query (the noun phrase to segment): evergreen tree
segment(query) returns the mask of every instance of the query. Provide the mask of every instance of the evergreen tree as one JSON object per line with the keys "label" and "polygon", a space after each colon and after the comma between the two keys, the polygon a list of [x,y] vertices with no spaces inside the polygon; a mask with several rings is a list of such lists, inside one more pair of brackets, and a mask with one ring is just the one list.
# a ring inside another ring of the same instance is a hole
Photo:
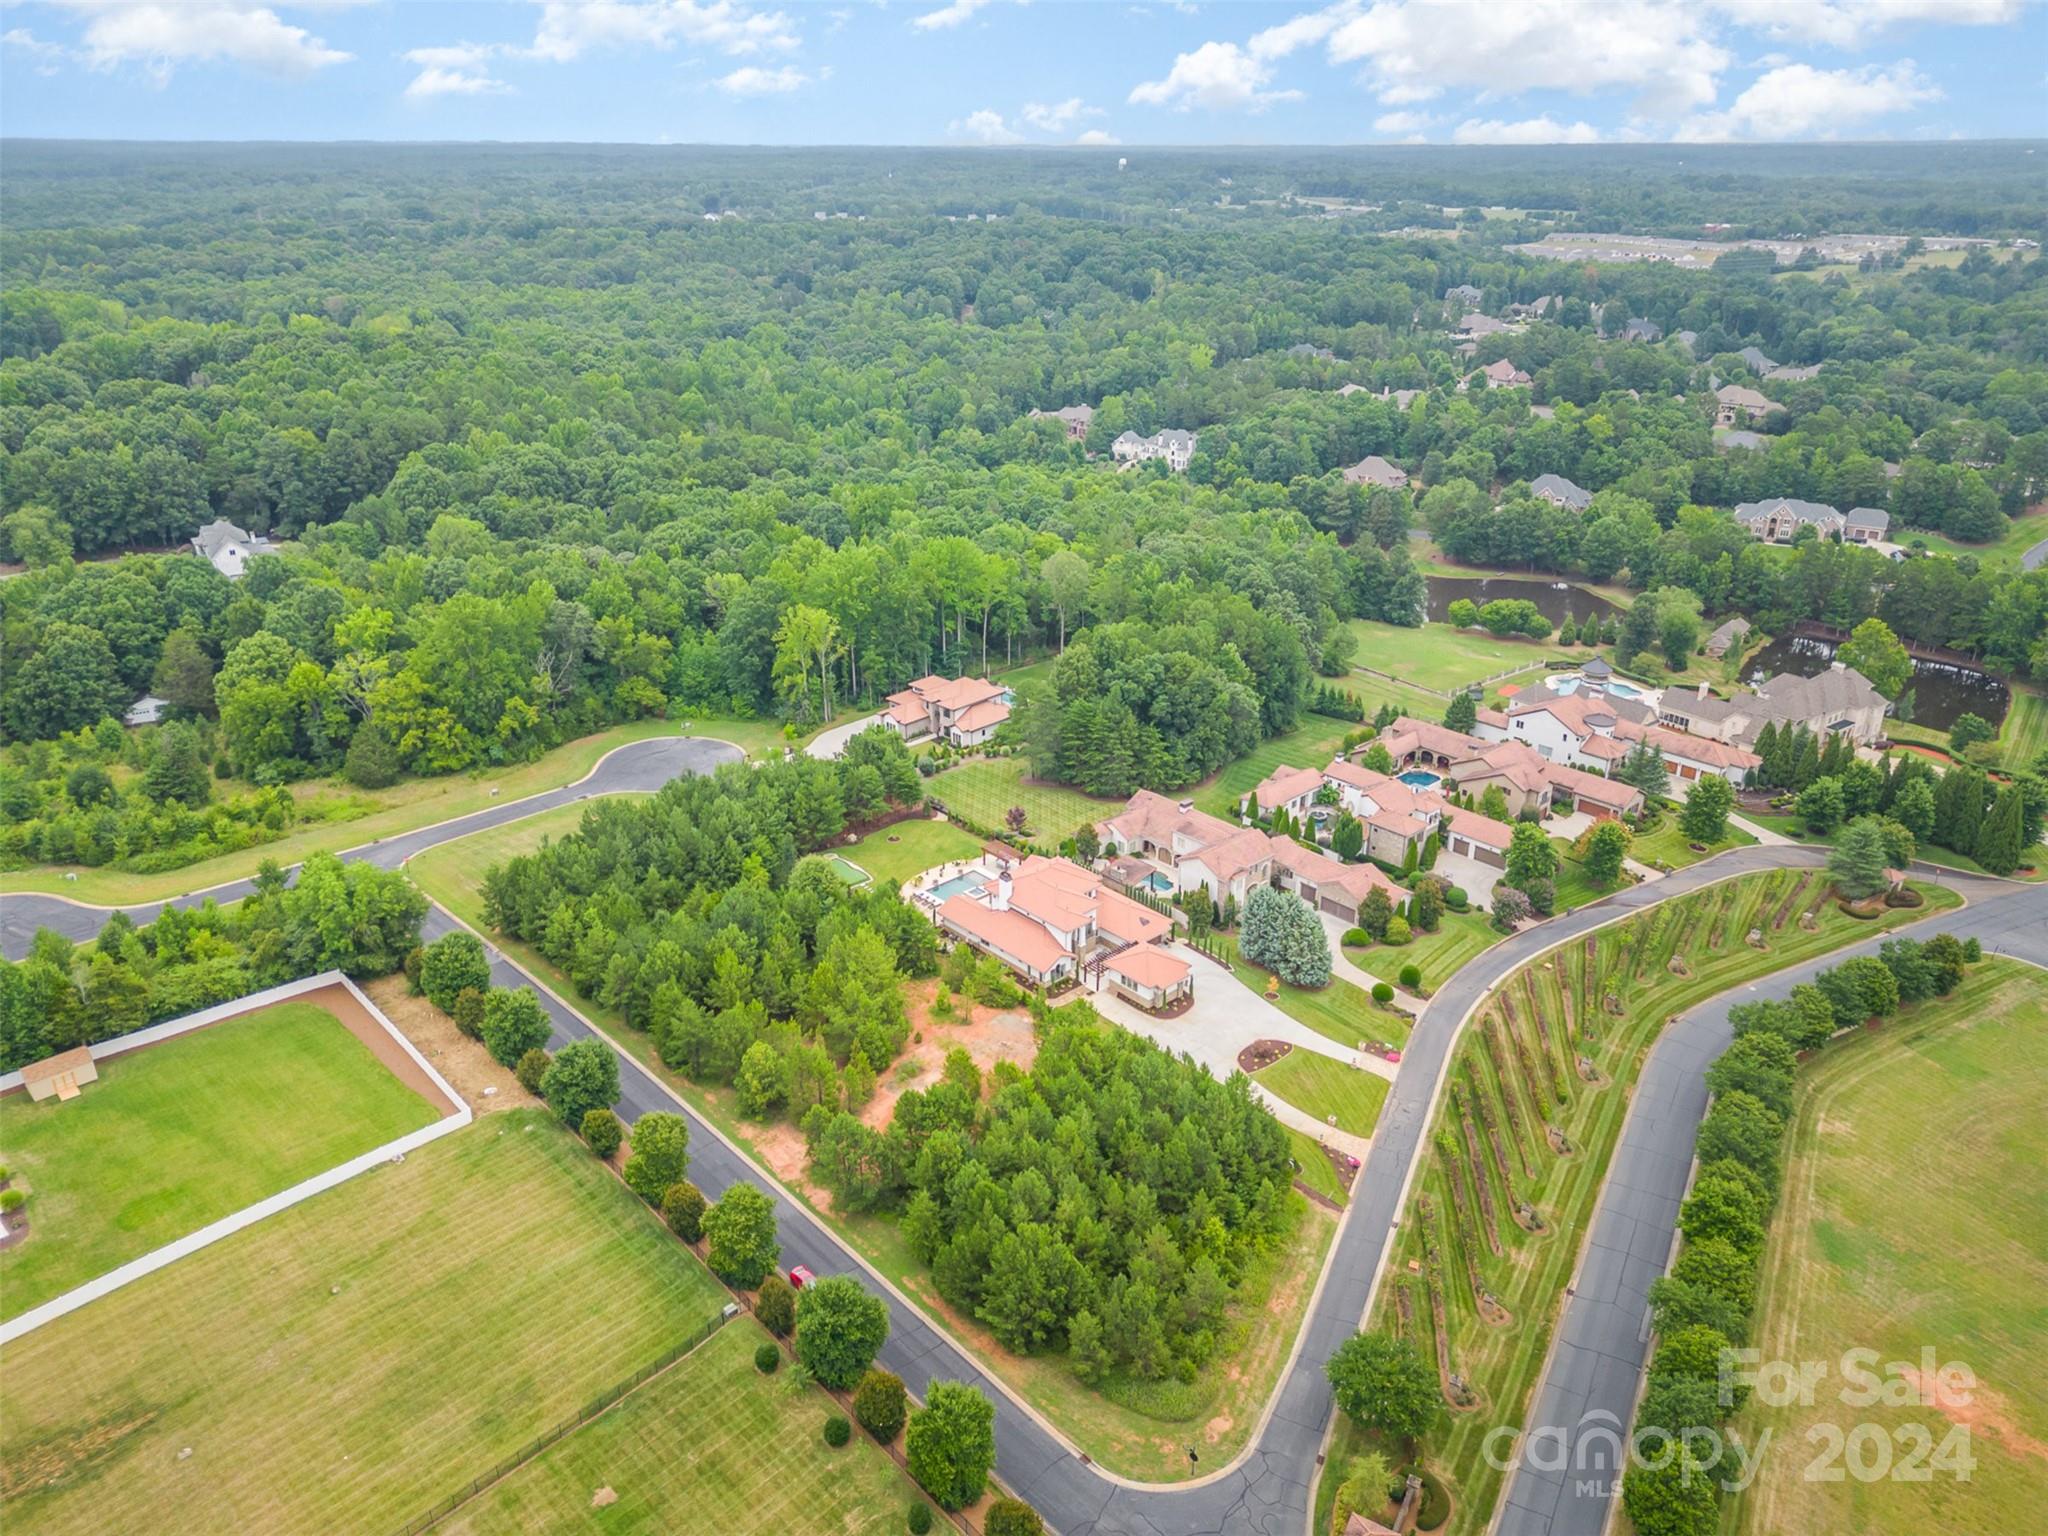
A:
{"label": "evergreen tree", "polygon": [[1469,691],[1461,690],[1451,698],[1442,720],[1446,728],[1465,734],[1471,733],[1476,725],[1476,703]]}
{"label": "evergreen tree", "polygon": [[1984,818],[1975,842],[1974,857],[1987,870],[1996,875],[2009,875],[2019,866],[2024,850],[2022,840],[2024,823],[2023,792],[2018,784],[2009,784],[2000,791],[1990,812]]}

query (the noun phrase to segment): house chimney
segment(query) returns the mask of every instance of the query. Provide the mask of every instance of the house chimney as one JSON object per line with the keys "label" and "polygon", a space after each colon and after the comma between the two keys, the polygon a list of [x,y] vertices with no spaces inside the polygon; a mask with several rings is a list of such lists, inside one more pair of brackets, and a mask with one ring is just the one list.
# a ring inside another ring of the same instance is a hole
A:
{"label": "house chimney", "polygon": [[1194,804],[1192,799],[1183,799],[1178,802],[1178,809],[1183,814],[1187,814],[1192,812],[1194,808]]}
{"label": "house chimney", "polygon": [[1012,877],[1007,864],[1001,871],[996,882],[990,904],[993,911],[1009,911],[1012,891]]}
{"label": "house chimney", "polygon": [[1831,660],[1831,670],[1838,671],[1846,671],[1846,664],[1838,659]]}
{"label": "house chimney", "polygon": [[1708,685],[1707,681],[1703,679],[1697,684],[1697,698],[1702,699],[1708,696]]}

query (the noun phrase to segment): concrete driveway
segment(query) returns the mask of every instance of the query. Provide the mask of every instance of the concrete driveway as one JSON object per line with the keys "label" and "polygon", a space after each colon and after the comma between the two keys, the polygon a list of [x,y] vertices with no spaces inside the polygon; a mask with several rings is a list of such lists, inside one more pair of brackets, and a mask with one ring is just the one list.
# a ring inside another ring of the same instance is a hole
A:
{"label": "concrete driveway", "polygon": [[876,713],[828,728],[812,740],[805,749],[810,757],[827,760],[835,760],[842,756],[847,743],[855,735],[882,721],[882,714]]}

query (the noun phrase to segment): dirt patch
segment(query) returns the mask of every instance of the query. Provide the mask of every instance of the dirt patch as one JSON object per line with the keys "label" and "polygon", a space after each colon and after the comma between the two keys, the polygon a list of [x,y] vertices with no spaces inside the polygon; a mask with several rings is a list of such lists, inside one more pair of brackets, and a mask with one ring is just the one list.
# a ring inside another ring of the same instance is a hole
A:
{"label": "dirt patch", "polygon": [[1292,1052],[1292,1043],[1270,1039],[1258,1039],[1241,1050],[1237,1057],[1237,1067],[1249,1075],[1273,1064]]}
{"label": "dirt patch", "polygon": [[2002,1396],[1980,1384],[1962,1389],[1950,1383],[1938,1373],[1930,1376],[1909,1368],[1901,1373],[1900,1379],[1913,1386],[1922,1399],[1952,1423],[1966,1427],[1973,1437],[1982,1432],[2012,1455],[2033,1457],[2048,1461],[2048,1443],[2021,1431]]}
{"label": "dirt patch", "polygon": [[410,996],[403,974],[394,974],[366,984],[362,989],[399,1031],[477,1113],[532,1106],[540,1101],[525,1091],[511,1071],[498,1065],[480,1042],[463,1035],[452,1019],[425,998]]}
{"label": "dirt patch", "polygon": [[748,1125],[748,1135],[754,1149],[776,1177],[789,1187],[800,1189],[808,1201],[827,1214],[832,1210],[831,1193],[808,1179],[808,1152],[805,1137],[796,1125],[784,1119],[768,1123]]}
{"label": "dirt patch", "polygon": [[121,1453],[125,1441],[149,1427],[160,1415],[155,1408],[125,1414],[116,1413],[67,1433],[61,1432],[40,1442],[17,1450],[0,1470],[0,1500],[9,1499],[89,1474],[94,1467]]}
{"label": "dirt patch", "polygon": [[1021,1009],[998,1009],[972,1002],[963,994],[952,997],[952,1015],[934,1019],[930,1010],[941,985],[935,978],[909,984],[905,989],[905,1001],[911,1024],[911,1040],[900,1057],[882,1073],[875,1094],[859,1114],[863,1123],[880,1130],[890,1122],[897,1099],[910,1090],[928,1088],[939,1080],[946,1054],[955,1047],[964,1048],[986,1078],[997,1062],[1009,1061],[1028,1072],[1035,1061],[1038,1040],[1029,1014]]}
{"label": "dirt patch", "polygon": [[599,1488],[594,1493],[590,1502],[592,1508],[601,1508],[617,1503],[618,1495],[614,1489],[607,1485]]}

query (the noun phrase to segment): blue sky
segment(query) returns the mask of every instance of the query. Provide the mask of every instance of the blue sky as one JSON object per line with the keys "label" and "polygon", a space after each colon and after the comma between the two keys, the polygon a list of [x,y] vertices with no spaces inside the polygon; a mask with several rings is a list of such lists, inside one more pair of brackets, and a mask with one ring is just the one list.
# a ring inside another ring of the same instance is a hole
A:
{"label": "blue sky", "polygon": [[1364,0],[1328,5],[909,0],[774,5],[743,0],[474,0],[456,5],[415,0],[11,0],[0,5],[0,131],[16,136],[176,139],[353,139],[885,144],[1527,142],[2037,137],[2048,129],[2048,9],[2021,0]]}

